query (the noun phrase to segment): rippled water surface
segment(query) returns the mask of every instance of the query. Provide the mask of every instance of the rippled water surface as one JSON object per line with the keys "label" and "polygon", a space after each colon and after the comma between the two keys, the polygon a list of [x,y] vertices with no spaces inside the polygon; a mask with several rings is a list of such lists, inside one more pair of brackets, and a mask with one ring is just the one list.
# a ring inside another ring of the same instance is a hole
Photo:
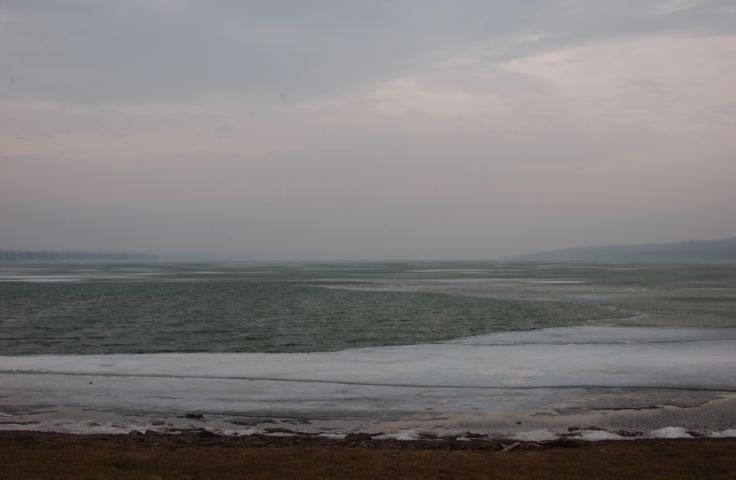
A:
{"label": "rippled water surface", "polygon": [[211,352],[304,352],[342,350],[346,348],[425,343],[487,333],[563,326],[613,324],[736,327],[736,266],[516,265],[486,263],[271,265],[229,264],[14,264],[0,265],[0,355],[94,353]]}

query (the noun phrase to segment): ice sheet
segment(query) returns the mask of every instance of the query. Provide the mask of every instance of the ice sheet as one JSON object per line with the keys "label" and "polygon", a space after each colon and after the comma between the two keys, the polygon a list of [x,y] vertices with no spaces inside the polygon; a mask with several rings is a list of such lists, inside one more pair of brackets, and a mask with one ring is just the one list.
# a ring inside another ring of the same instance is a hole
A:
{"label": "ice sheet", "polygon": [[732,404],[719,404],[716,399],[736,393],[736,329],[576,327],[484,336],[426,345],[371,348],[308,354],[173,354],[0,357],[0,411],[19,418],[29,409],[53,405],[45,420],[64,419],[63,406],[112,412],[119,415],[135,412],[172,413],[193,411],[224,415],[273,415],[343,420],[358,417],[389,422],[412,429],[414,419],[424,428],[492,428],[515,433],[530,431],[532,426],[562,429],[574,422],[647,431],[668,426],[725,432],[736,427]]}
{"label": "ice sheet", "polygon": [[137,354],[0,357],[0,371],[40,375],[59,374],[63,376],[94,375],[125,378],[130,382],[143,378],[213,379],[289,383],[314,383],[398,387],[487,389],[511,388],[522,389],[592,387],[634,387],[736,390],[736,329],[574,327],[476,337],[456,341],[424,345],[368,348],[342,351],[299,354],[248,353],[232,354]]}
{"label": "ice sheet", "polygon": [[729,341],[736,340],[736,328],[687,328],[679,327],[675,328],[661,327],[624,327],[582,326],[571,328],[552,328],[530,331],[521,331],[505,333],[500,333],[450,340],[444,343],[458,343],[468,345],[562,344],[619,344],[623,343],[634,344],[708,341]]}

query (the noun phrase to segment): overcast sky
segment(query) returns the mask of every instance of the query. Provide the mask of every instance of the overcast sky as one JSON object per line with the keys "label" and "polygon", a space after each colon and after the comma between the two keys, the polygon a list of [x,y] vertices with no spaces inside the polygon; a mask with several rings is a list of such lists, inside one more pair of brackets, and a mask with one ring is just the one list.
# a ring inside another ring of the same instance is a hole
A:
{"label": "overcast sky", "polygon": [[736,235],[736,3],[732,0],[426,0],[404,1],[68,0],[0,0],[0,248],[223,253],[261,258],[347,259],[486,258],[579,245],[719,238]]}

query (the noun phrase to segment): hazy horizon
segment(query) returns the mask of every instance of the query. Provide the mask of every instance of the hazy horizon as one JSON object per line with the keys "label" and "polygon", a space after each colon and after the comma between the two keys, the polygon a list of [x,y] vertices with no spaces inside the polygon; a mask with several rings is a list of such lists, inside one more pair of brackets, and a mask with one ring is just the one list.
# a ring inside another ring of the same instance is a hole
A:
{"label": "hazy horizon", "polygon": [[568,247],[719,239],[736,235],[736,160],[736,5],[726,0],[594,0],[310,2],[161,0],[47,2],[0,0],[0,249],[197,254],[226,258],[329,260],[438,260],[492,259]]}

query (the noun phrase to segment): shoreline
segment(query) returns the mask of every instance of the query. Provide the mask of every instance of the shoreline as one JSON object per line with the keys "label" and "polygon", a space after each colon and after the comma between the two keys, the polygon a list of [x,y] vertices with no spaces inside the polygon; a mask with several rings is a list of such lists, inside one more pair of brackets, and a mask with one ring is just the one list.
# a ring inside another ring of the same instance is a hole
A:
{"label": "shoreline", "polygon": [[[26,420],[9,419],[0,417],[0,435],[18,433],[60,435],[87,437],[121,437],[160,436],[164,438],[187,438],[191,437],[221,439],[223,443],[248,441],[254,439],[291,438],[298,442],[310,442],[333,441],[349,443],[353,441],[369,442],[379,445],[385,442],[398,442],[423,445],[449,445],[453,444],[476,445],[493,445],[501,443],[541,443],[548,444],[572,442],[594,443],[686,439],[736,439],[736,429],[710,430],[687,429],[680,426],[668,426],[648,431],[604,428],[591,424],[584,426],[569,426],[563,429],[540,428],[531,430],[520,421],[516,431],[488,431],[455,429],[451,430],[412,428],[391,428],[402,424],[407,427],[408,422],[403,422],[376,424],[372,430],[358,429],[341,429],[312,425],[314,420],[296,417],[284,418],[231,419],[226,422],[214,420],[211,415],[189,413],[168,418],[181,421],[176,425],[170,421],[155,421],[145,424],[124,421],[104,424],[89,420],[73,422],[65,421],[53,423],[46,423],[31,419],[33,415],[26,416]],[[388,428],[384,430],[378,429],[380,425]]]}
{"label": "shoreline", "polygon": [[351,433],[336,437],[291,432],[275,427],[272,432],[243,435],[223,435],[201,428],[171,433],[161,433],[150,430],[143,432],[136,430],[126,434],[95,433],[87,434],[35,431],[31,430],[20,431],[0,430],[0,443],[7,441],[32,441],[83,444],[93,446],[97,444],[170,446],[193,445],[200,447],[210,446],[256,448],[279,447],[335,447],[381,449],[387,448],[409,450],[459,450],[501,452],[566,448],[592,448],[599,445],[625,444],[630,445],[689,444],[703,443],[732,444],[736,447],[736,437],[712,437],[696,436],[685,438],[670,438],[632,437],[617,440],[613,439],[591,440],[570,436],[549,440],[524,440],[511,437],[499,438],[475,434],[442,436],[426,433],[413,437],[405,437],[388,434],[376,435],[364,433]]}

